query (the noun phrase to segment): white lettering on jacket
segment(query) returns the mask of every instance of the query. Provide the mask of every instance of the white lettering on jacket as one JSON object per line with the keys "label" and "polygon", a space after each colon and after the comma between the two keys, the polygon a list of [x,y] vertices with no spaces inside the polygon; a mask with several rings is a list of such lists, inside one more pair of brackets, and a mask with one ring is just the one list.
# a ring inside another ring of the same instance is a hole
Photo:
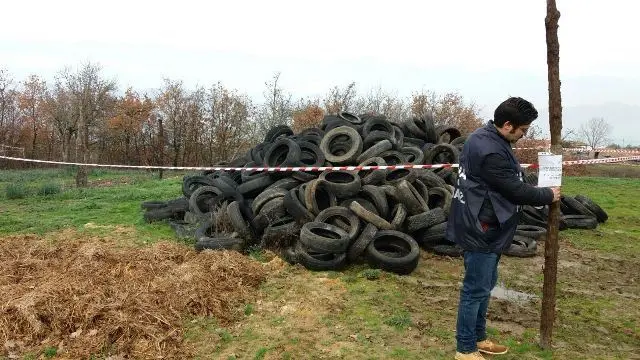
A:
{"label": "white lettering on jacket", "polygon": [[461,178],[467,180],[466,175],[463,167],[460,165],[459,167],[456,187],[453,196],[453,198],[458,200],[459,201],[463,204],[465,204],[465,201],[464,196],[460,189],[460,180]]}

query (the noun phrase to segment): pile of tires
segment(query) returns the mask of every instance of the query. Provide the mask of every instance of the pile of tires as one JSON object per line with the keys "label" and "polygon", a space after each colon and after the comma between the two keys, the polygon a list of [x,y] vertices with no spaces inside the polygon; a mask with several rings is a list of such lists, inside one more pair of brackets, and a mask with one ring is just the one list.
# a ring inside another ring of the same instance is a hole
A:
{"label": "pile of tires", "polygon": [[[436,254],[461,257],[462,249],[445,239],[445,229],[457,174],[453,168],[344,170],[305,171],[304,167],[365,166],[411,164],[457,164],[465,138],[457,128],[448,126],[435,126],[433,116],[410,117],[401,123],[392,122],[384,116],[341,112],[336,115],[325,116],[318,127],[309,128],[295,134],[290,127],[282,125],[271,128],[263,140],[242,156],[230,161],[226,166],[237,168],[294,167],[296,171],[208,171],[183,177],[182,197],[168,201],[150,201],[143,203],[145,221],[151,222],[166,219],[180,237],[196,238],[196,250],[211,249],[233,249],[246,252],[258,248],[267,248],[277,252],[288,262],[301,264],[310,270],[339,270],[352,263],[365,262],[372,267],[402,274],[409,274],[417,267],[420,248]],[[536,242],[544,239],[548,207],[525,206],[517,236],[505,255],[525,257],[536,255]],[[595,228],[598,222],[607,221],[607,214],[587,196],[578,195],[574,197],[563,196],[561,228]],[[527,174],[525,181],[536,185],[536,174]]]}
{"label": "pile of tires", "polygon": [[[191,234],[196,240],[196,249],[243,249],[266,248],[276,251],[288,262],[301,264],[310,270],[339,270],[352,263],[365,262],[374,267],[401,274],[411,273],[418,264],[420,248],[437,253],[448,254],[454,247],[446,241],[444,235],[456,174],[451,168],[401,169],[297,171],[208,171],[183,177],[183,197],[166,202],[147,202],[143,204],[147,222],[167,219],[177,232]],[[276,126],[267,133],[263,141],[242,156],[229,162],[228,167],[302,167],[457,163],[465,139],[457,128],[446,126],[435,126],[432,116],[412,117],[399,124],[379,115],[356,115],[345,111],[336,115],[325,116],[318,127],[306,129],[296,134],[287,126]],[[184,230],[191,225],[191,232]]]}
{"label": "pile of tires", "polygon": [[[574,196],[564,195],[561,196],[560,207],[561,214],[560,223],[560,230],[573,229],[596,229],[599,223],[605,223],[608,219],[608,214],[594,201],[590,198],[582,194],[578,194]],[[524,206],[520,224],[546,227],[549,210],[549,206],[540,207]],[[533,185],[537,185],[537,176],[534,172],[525,176],[525,181]]]}
{"label": "pile of tires", "polygon": [[[528,206],[523,206],[523,210],[520,223],[513,242],[509,249],[504,254],[508,256],[525,257],[531,257],[536,255],[537,243],[546,239],[549,210],[549,206],[538,207]],[[599,223],[605,223],[608,219],[608,214],[594,201],[590,198],[581,194],[573,196],[561,195],[560,208],[561,213],[559,226],[559,230],[574,229],[596,229]],[[537,185],[538,179],[536,173],[530,173],[525,176],[524,181],[532,185]]]}

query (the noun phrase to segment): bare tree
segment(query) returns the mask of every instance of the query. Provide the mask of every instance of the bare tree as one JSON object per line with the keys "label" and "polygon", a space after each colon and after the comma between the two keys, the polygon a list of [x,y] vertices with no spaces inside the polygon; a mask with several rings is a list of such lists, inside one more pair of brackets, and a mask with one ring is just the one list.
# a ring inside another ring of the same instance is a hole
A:
{"label": "bare tree", "polygon": [[385,100],[382,105],[382,114],[386,116],[390,121],[398,124],[405,120],[406,118],[410,116],[410,105],[401,99],[397,97],[388,96]]}
{"label": "bare tree", "polygon": [[[164,154],[165,142],[164,131],[163,118],[160,116],[157,117],[158,134],[157,138],[155,142],[154,150],[157,149],[158,151],[156,157],[156,164],[161,166],[165,164],[163,163],[164,159]],[[162,179],[163,177],[163,169],[159,169],[159,178]]]}
{"label": "bare tree", "polygon": [[[103,78],[101,74],[101,66],[97,64],[86,63],[76,72],[70,72],[68,68],[64,70],[62,75],[65,80],[65,85],[71,95],[74,115],[77,116],[79,141],[79,160],[84,163],[89,162],[89,156],[90,140],[92,137],[91,131],[98,125],[98,121],[106,121],[115,103],[112,93],[116,90],[116,84],[114,80],[108,80]],[[84,166],[80,166],[76,175],[76,185],[80,187],[86,187],[88,182],[87,179],[88,169]]]}
{"label": "bare tree", "polygon": [[335,114],[341,111],[357,111],[357,109],[354,109],[356,102],[356,93],[355,82],[352,82],[343,89],[339,88],[338,86],[334,86],[325,97],[324,102],[324,107],[327,114]]}
{"label": "bare tree", "polygon": [[570,129],[562,129],[561,138],[561,144],[563,148],[571,148],[576,146],[576,142],[574,139],[577,134],[577,133],[574,129],[568,128]]}
{"label": "bare tree", "polygon": [[482,125],[482,121],[478,115],[479,111],[477,107],[473,102],[467,103],[460,94],[454,93],[447,93],[439,95],[432,91],[423,91],[412,94],[411,105],[411,112],[413,116],[423,116],[429,113],[433,114],[436,126],[448,125],[460,129],[463,134],[467,134],[473,131]]}
{"label": "bare tree", "polygon": [[[166,145],[164,133],[164,120],[162,116],[158,114],[157,109],[154,107],[146,121],[142,125],[141,131],[144,141],[144,152],[140,155],[142,156],[141,161],[144,165],[149,165],[162,166],[166,165],[165,151]],[[159,173],[159,178],[162,179],[164,171],[163,169],[158,169]],[[148,99],[145,93],[145,101],[151,102],[155,105],[152,100]]]}
{"label": "bare tree", "polygon": [[177,167],[183,148],[185,139],[184,138],[185,128],[187,113],[187,93],[183,86],[182,81],[176,81],[165,79],[165,83],[163,88],[157,99],[158,111],[158,115],[164,119],[164,136],[170,145],[172,152],[172,165]]}
{"label": "bare tree", "polygon": [[30,124],[32,140],[31,149],[31,157],[36,158],[36,148],[39,132],[44,125],[44,115],[45,101],[47,89],[46,83],[36,75],[31,75],[23,84],[24,88],[20,97],[20,108],[22,111],[24,119]]}
{"label": "bare tree", "polygon": [[[524,139],[532,139],[536,140],[540,139],[545,138],[545,136],[540,128],[537,124],[533,124],[529,129]],[[568,129],[562,129],[562,133],[561,142],[563,143],[563,147],[568,147],[565,145],[570,143],[570,139],[576,135],[575,129]]]}
{"label": "bare tree", "polygon": [[[131,88],[115,97],[116,82],[104,78],[98,65],[86,64],[74,71],[66,68],[55,75],[54,81],[46,83],[35,75],[31,76],[23,83],[16,84],[6,70],[0,70],[0,144],[26,148],[34,158],[60,159],[64,161],[124,163],[129,164],[172,164],[178,167],[229,160],[248,146],[262,140],[266,131],[274,125],[287,124],[297,131],[319,124],[325,115],[347,110],[356,114],[371,113],[385,115],[389,121],[399,123],[410,117],[433,113],[437,125],[455,126],[466,134],[480,125],[477,108],[455,93],[437,94],[433,92],[419,92],[408,98],[398,96],[396,92],[384,90],[381,86],[373,87],[363,95],[359,95],[353,82],[333,87],[318,97],[295,99],[281,87],[280,72],[265,82],[264,101],[257,107],[246,95],[222,87],[186,89],[181,81],[166,80],[156,96],[144,99]],[[79,185],[86,183],[86,167],[81,167],[77,180]],[[537,137],[536,129],[531,129],[529,137]]]}
{"label": "bare tree", "polygon": [[19,129],[18,118],[19,120],[18,92],[14,85],[13,80],[7,70],[0,69],[0,144],[9,145],[15,145],[18,139]]}
{"label": "bare tree", "polygon": [[262,105],[258,114],[258,135],[262,136],[266,135],[267,131],[274,126],[279,125],[292,125],[293,108],[292,95],[288,93],[279,85],[280,73],[276,72],[270,81],[265,82],[266,88],[264,94],[265,103]]}
{"label": "bare tree", "polygon": [[324,111],[320,106],[320,101],[318,98],[310,99],[300,98],[294,107],[292,130],[296,133],[308,128],[320,126],[319,125],[324,116]]}
{"label": "bare tree", "polygon": [[524,139],[535,140],[540,139],[538,138],[542,137],[542,132],[539,126],[535,124],[530,126],[525,136],[524,135]]}
{"label": "bare tree", "polygon": [[248,96],[244,94],[240,94],[236,91],[225,88],[221,83],[217,83],[209,91],[207,95],[206,119],[208,139],[208,146],[212,162],[217,163],[221,161],[228,161],[238,156],[241,152],[246,151],[251,142],[252,136],[250,116],[251,117],[253,111],[251,102]]}
{"label": "bare tree", "polygon": [[[9,108],[13,102],[11,94],[12,89],[11,89],[13,81],[10,75],[6,69],[0,69],[0,130],[4,130],[6,124],[7,116]],[[4,138],[0,138],[0,142],[4,140]]]}
{"label": "bare tree", "polygon": [[561,139],[562,142],[569,141],[574,137],[576,136],[576,132],[574,129],[568,128],[569,129],[564,129],[562,134]]}
{"label": "bare tree", "polygon": [[580,130],[580,134],[584,142],[594,150],[600,146],[606,144],[611,130],[610,124],[606,122],[604,118],[600,117],[601,118],[593,118],[588,121],[581,126]]}
{"label": "bare tree", "polygon": [[385,115],[391,122],[399,123],[405,119],[410,113],[410,106],[395,93],[384,90],[379,86],[370,90],[369,93],[364,96],[358,97],[350,110],[359,114],[362,113],[368,113]]}
{"label": "bare tree", "polygon": [[134,164],[139,164],[141,161],[141,154],[143,143],[145,142],[143,130],[143,126],[148,120],[153,107],[152,102],[147,98],[143,99],[139,94],[129,87],[123,96],[118,99],[115,107],[114,116],[109,119],[108,126],[104,128],[99,140],[103,150],[101,156],[106,154],[110,156],[110,161],[115,161],[119,163]]}
{"label": "bare tree", "polygon": [[46,96],[48,118],[51,122],[61,147],[60,148],[63,161],[69,161],[71,154],[71,140],[76,136],[77,130],[77,116],[73,113],[71,100],[71,96],[63,84],[63,80],[58,74],[53,88]]}
{"label": "bare tree", "polygon": [[421,117],[425,116],[429,114],[434,114],[437,112],[437,108],[438,98],[435,92],[422,90],[423,91],[415,92],[413,93],[411,99],[411,111],[412,115],[417,117]]}
{"label": "bare tree", "polygon": [[200,145],[204,139],[204,134],[203,129],[206,113],[206,89],[203,87],[197,87],[194,91],[190,91],[186,97],[184,125],[185,129],[184,136],[184,151],[182,155],[182,164],[193,163],[200,163],[203,159],[203,157],[207,158],[207,154],[203,152]]}

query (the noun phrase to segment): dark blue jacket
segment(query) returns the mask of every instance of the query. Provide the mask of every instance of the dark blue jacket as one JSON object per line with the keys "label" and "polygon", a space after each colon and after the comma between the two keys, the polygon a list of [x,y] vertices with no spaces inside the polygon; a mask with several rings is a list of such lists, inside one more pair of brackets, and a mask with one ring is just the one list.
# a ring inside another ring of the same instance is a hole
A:
{"label": "dark blue jacket", "polygon": [[501,253],[510,246],[518,224],[520,220],[521,206],[526,204],[536,206],[550,204],[553,199],[553,192],[548,188],[538,188],[524,183],[522,169],[517,160],[509,143],[497,130],[491,121],[487,125],[474,131],[466,140],[460,159],[460,166],[449,217],[446,235],[447,239],[460,245],[463,249],[471,251]]}

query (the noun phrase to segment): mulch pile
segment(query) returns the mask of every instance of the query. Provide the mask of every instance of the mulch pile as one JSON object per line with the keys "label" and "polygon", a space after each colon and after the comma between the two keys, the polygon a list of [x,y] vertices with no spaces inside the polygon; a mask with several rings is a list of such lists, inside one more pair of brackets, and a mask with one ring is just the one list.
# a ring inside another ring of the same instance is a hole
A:
{"label": "mulch pile", "polygon": [[198,253],[185,245],[165,242],[143,247],[98,239],[71,238],[53,243],[34,236],[14,236],[0,239],[0,355],[8,356],[29,353],[40,354],[45,348],[56,347],[58,355],[74,358],[87,358],[92,354],[120,355],[135,358],[171,358],[189,356],[190,351],[183,342],[185,322],[192,317],[214,316],[222,327],[233,322],[240,313],[240,306],[250,298],[257,287],[266,277],[268,270],[264,265],[236,252],[206,251]]}

